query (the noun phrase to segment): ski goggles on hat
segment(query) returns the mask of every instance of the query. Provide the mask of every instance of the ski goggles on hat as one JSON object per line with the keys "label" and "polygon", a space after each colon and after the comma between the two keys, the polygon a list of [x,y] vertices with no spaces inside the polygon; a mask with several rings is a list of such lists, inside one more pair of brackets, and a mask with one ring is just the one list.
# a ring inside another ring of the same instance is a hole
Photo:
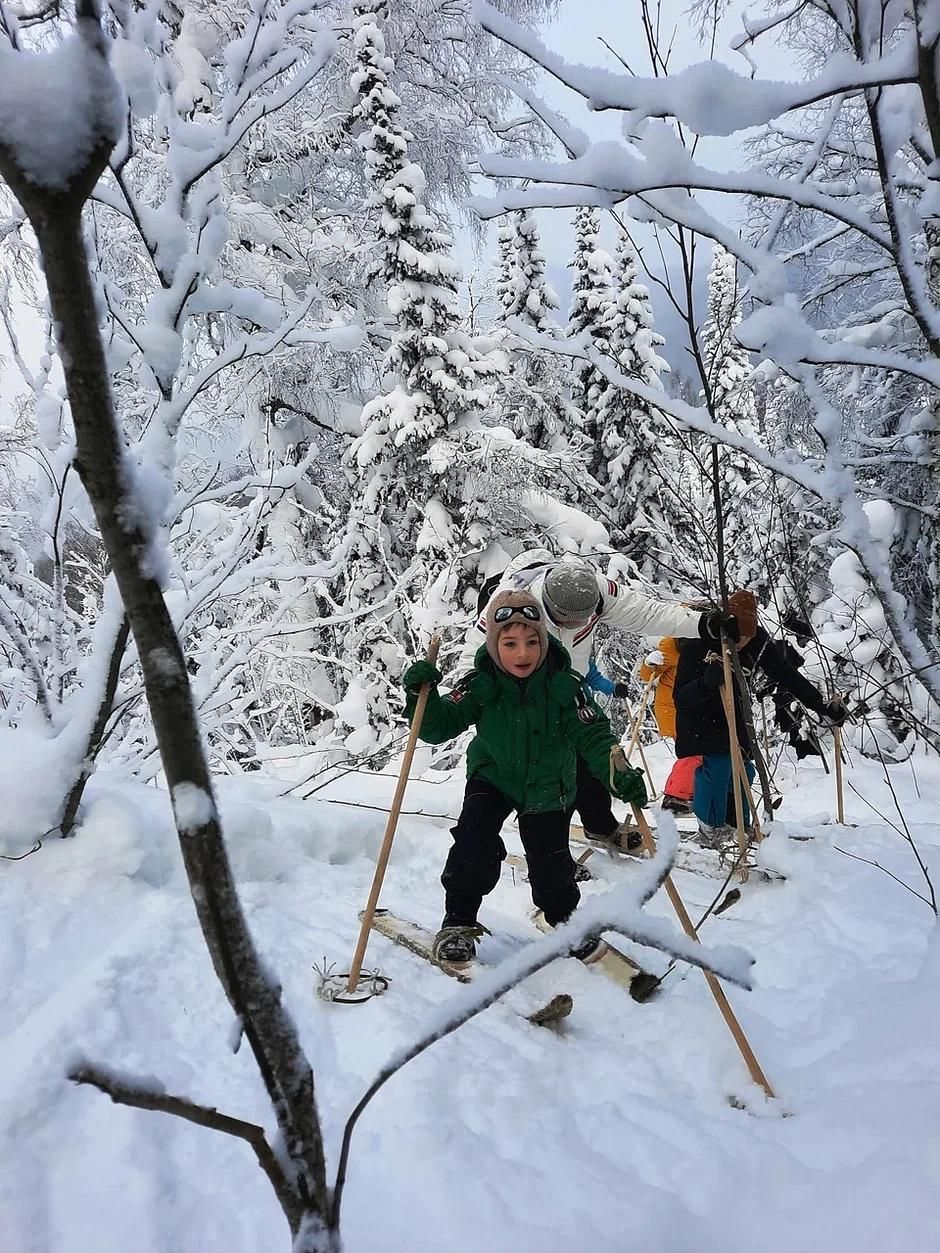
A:
{"label": "ski goggles on hat", "polygon": [[540,622],[542,615],[538,606],[526,604],[521,606],[503,605],[498,607],[493,614],[494,623],[502,624],[510,620],[515,616],[521,617],[531,622]]}

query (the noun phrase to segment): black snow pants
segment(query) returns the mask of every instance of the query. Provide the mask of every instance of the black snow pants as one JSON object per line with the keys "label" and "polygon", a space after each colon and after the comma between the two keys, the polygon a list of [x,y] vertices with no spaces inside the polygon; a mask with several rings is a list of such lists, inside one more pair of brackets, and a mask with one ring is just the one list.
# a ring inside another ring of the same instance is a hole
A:
{"label": "black snow pants", "polygon": [[584,759],[578,754],[577,761],[576,795],[573,809],[569,811],[569,815],[576,811],[586,832],[605,837],[612,836],[620,825],[612,810],[610,792],[590,770]]}
{"label": "black snow pants", "polygon": [[[506,850],[499,832],[515,806],[496,786],[481,778],[474,777],[467,780],[462,810],[456,826],[450,830],[454,840],[441,877],[445,893],[444,926],[474,925],[483,897],[496,887]],[[575,881],[575,864],[569,849],[569,812],[559,811],[519,815],[519,830],[526,856],[532,899],[550,925],[556,925],[567,919],[580,902],[580,891]]]}

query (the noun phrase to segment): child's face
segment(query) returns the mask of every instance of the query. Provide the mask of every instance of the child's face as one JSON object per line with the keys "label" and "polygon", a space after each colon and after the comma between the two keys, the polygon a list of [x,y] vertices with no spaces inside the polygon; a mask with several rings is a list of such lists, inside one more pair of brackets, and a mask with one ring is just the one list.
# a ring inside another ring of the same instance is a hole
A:
{"label": "child's face", "polygon": [[533,627],[521,622],[512,622],[499,633],[497,648],[500,663],[505,670],[515,677],[523,678],[528,676],[537,668],[540,657],[540,646],[539,635]]}

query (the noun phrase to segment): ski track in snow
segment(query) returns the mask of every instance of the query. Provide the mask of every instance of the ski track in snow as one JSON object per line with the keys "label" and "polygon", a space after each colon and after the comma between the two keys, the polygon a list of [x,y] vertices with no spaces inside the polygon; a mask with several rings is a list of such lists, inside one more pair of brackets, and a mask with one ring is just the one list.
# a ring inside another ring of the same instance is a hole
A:
{"label": "ski track in snow", "polygon": [[[670,975],[657,1001],[638,1006],[615,984],[570,960],[553,964],[395,1076],[365,1112],[355,1135],[343,1215],[346,1253],[528,1252],[752,1253],[888,1253],[939,1248],[940,1139],[935,1131],[940,1069],[937,980],[918,976],[929,950],[934,976],[940,969],[937,937],[928,908],[876,870],[834,852],[831,842],[882,863],[919,889],[916,866],[907,848],[849,793],[846,804],[857,829],[820,825],[831,799],[831,780],[804,764],[797,780],[786,766],[786,830],[818,837],[804,843],[772,838],[766,856],[789,875],[786,884],[746,884],[739,904],[705,925],[703,939],[741,944],[757,957],[755,991],[728,993],[780,1100],[767,1104],[752,1085],[699,972],[683,967]],[[5,1253],[250,1253],[289,1246],[287,1227],[247,1145],[166,1116],[123,1108],[63,1077],[77,1053],[271,1128],[272,1117],[247,1044],[234,1056],[226,1044],[233,1020],[201,942],[163,792],[109,783],[95,778],[87,820],[74,840],[57,842],[0,872],[2,947],[0,1205]],[[279,976],[314,1067],[332,1166],[347,1114],[386,1056],[417,1034],[422,1019],[458,985],[404,950],[373,935],[366,960],[391,978],[390,991],[363,1007],[328,1006],[317,1000],[312,963],[324,957],[347,969],[386,815],[330,803],[324,796],[387,803],[395,783],[387,776],[351,775],[308,802],[275,799],[286,784],[251,776],[220,782],[221,810],[245,909],[260,948]],[[438,880],[449,840],[446,820],[405,816],[401,822],[382,899],[388,907],[432,929],[439,924],[442,894]],[[496,962],[530,937],[528,886],[506,871],[480,916],[496,933],[481,944],[481,960]],[[893,774],[926,860],[940,842],[932,801],[916,799],[908,766]],[[575,1011],[559,1032],[530,1027],[518,1015],[559,990],[573,993]],[[459,774],[443,785],[413,782],[405,806],[456,814],[463,786]],[[713,899],[717,882],[680,871],[675,879],[694,918]],[[881,808],[891,803],[877,769],[858,759],[851,778]],[[631,865],[595,855],[593,893],[631,873]],[[936,795],[940,765],[917,761],[922,795]],[[648,908],[672,915],[662,891]],[[751,1114],[730,1107],[728,1096],[749,1100]],[[660,777],[668,759],[651,754]]]}

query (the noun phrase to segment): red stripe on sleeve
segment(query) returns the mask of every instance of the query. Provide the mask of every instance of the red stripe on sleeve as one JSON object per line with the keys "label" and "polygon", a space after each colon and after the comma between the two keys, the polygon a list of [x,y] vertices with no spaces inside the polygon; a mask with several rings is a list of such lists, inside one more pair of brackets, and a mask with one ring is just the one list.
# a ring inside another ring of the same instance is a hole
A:
{"label": "red stripe on sleeve", "polygon": [[596,613],[574,638],[573,643],[576,644],[580,643],[591,631],[594,627],[598,619],[598,615]]}

